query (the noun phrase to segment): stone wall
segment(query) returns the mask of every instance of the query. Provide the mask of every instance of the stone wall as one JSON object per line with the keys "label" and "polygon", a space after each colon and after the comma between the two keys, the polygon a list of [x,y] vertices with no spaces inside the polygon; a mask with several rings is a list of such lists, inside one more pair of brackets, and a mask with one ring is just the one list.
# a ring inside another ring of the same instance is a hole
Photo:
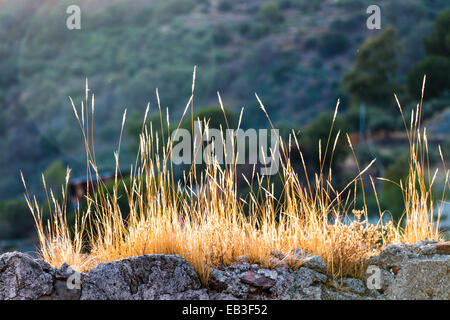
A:
{"label": "stone wall", "polygon": [[144,255],[101,264],[87,273],[77,273],[65,264],[56,270],[45,262],[19,252],[11,252],[0,255],[0,299],[61,299],[68,300],[117,299],[291,299],[339,300],[352,299],[449,299],[450,285],[449,277],[450,263],[450,243],[440,243],[428,241],[423,241],[413,245],[391,244],[369,260],[370,270],[365,279],[348,278],[338,282],[326,274],[326,266],[319,257],[308,255],[299,248],[294,252],[303,264],[296,270],[289,269],[283,262],[284,254],[278,251],[272,252],[273,259],[280,261],[278,268],[266,269],[254,264],[250,264],[245,256],[239,257],[237,262],[225,268],[211,270],[208,286],[203,286],[193,268],[182,258],[176,255]]}

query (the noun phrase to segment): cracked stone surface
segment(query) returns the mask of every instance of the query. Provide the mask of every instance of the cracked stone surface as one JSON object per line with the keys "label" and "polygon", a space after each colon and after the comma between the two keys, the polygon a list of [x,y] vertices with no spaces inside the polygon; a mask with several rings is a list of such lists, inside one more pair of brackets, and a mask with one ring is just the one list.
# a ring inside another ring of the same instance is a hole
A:
{"label": "cracked stone surface", "polygon": [[81,297],[82,300],[102,299],[123,300],[150,299],[164,299],[171,295],[176,295],[190,290],[189,294],[191,297],[197,295],[201,297],[201,293],[191,292],[201,288],[200,280],[192,267],[187,263],[185,259],[175,255],[144,255],[107,263],[103,263],[92,269],[90,273],[83,275],[83,285]]}
{"label": "cracked stone surface", "polygon": [[[448,252],[449,243],[439,243],[435,241],[420,241],[415,244],[392,244],[387,246],[377,255],[371,257],[368,263],[380,269],[380,279],[379,288],[373,289],[367,287],[367,279],[348,278],[333,280],[326,272],[326,266],[319,257],[307,254],[299,248],[295,252],[302,260],[301,266],[295,270],[290,269],[283,262],[271,269],[263,268],[256,264],[250,264],[247,257],[241,256],[236,263],[220,268],[211,268],[208,286],[203,286],[192,266],[182,257],[175,255],[144,255],[100,264],[88,273],[75,273],[68,264],[64,264],[59,268],[53,268],[48,263],[19,252],[11,252],[0,255],[0,300],[21,299],[86,300],[101,299],[141,300],[145,299],[224,300],[247,299],[339,300],[356,299],[449,299],[450,285],[450,256]],[[272,257],[282,262],[286,255],[279,251],[273,251]]]}
{"label": "cracked stone surface", "polygon": [[25,254],[17,252],[13,252],[9,253],[6,253],[0,256],[0,299],[9,300],[20,300],[37,299],[43,296],[50,295],[53,290],[53,279],[52,275],[44,271],[40,263],[36,262],[33,258]]}
{"label": "cracked stone surface", "polygon": [[387,297],[391,299],[400,299],[405,300],[418,299],[423,300],[428,299],[449,300],[450,296],[450,259],[414,259],[405,264],[398,272],[393,282],[388,288],[386,292]]}

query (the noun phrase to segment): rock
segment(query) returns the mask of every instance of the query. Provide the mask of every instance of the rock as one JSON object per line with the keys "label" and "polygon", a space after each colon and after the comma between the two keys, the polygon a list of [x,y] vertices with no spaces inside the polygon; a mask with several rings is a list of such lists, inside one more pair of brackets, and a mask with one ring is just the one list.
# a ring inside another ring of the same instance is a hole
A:
{"label": "rock", "polygon": [[379,291],[383,293],[385,299],[448,299],[448,295],[450,291],[448,270],[450,270],[450,256],[445,254],[446,243],[439,243],[433,240],[424,240],[414,244],[392,244],[387,246],[377,255],[370,258],[369,264],[375,264],[381,268],[381,288]]}
{"label": "rock", "polygon": [[276,270],[273,270],[262,268],[258,270],[257,273],[273,280],[276,280],[278,276],[278,274]]}
{"label": "rock", "polygon": [[41,300],[79,300],[81,295],[81,288],[69,288],[67,284],[67,280],[55,280],[54,283],[54,290],[51,295],[38,298]]}
{"label": "rock", "polygon": [[58,279],[66,279],[73,275],[76,271],[71,268],[67,263],[63,263],[59,269],[54,270],[53,275]]}
{"label": "rock", "polygon": [[322,273],[326,273],[327,269],[327,267],[320,257],[313,255],[309,255],[303,263],[302,266],[316,271]]}
{"label": "rock", "polygon": [[200,289],[201,285],[198,277],[193,268],[182,258],[176,255],[153,255],[146,255],[100,264],[83,277],[83,283],[81,300],[100,299],[124,300],[139,299],[148,300],[166,298],[170,295],[180,296],[179,294],[188,290],[195,290]]}
{"label": "rock", "polygon": [[347,278],[342,281],[342,285],[346,288],[347,288],[352,292],[361,295],[365,294],[367,290],[367,288],[363,281],[359,279],[351,278]]}
{"label": "rock", "polygon": [[310,299],[311,292],[308,288],[312,286],[319,286],[326,283],[328,277],[324,275],[308,268],[301,267],[294,271],[288,272],[282,276],[282,280],[277,282],[277,284],[270,290],[277,299],[290,300],[295,300]]}
{"label": "rock", "polygon": [[387,270],[382,269],[381,271],[380,288],[385,288],[385,290],[390,286],[391,286],[395,279],[394,273]]}
{"label": "rock", "polygon": [[275,266],[281,263],[281,260],[275,257],[271,257],[270,260],[271,265]]}
{"label": "rock", "polygon": [[308,287],[302,290],[302,297],[301,295],[302,300],[321,300],[322,298],[322,289],[321,287],[317,287],[311,286],[312,287]]}
{"label": "rock", "polygon": [[230,294],[221,293],[209,292],[208,293],[211,300],[237,300],[239,299]]}
{"label": "rock", "polygon": [[288,264],[284,261],[274,257],[273,256],[270,260],[271,265],[275,267],[276,268],[288,268]]}
{"label": "rock", "polygon": [[404,264],[395,278],[385,292],[386,297],[389,299],[403,300],[434,299],[448,300],[450,297],[450,279],[449,275],[450,265],[450,260],[448,256],[443,258],[425,259],[417,259],[411,260]]}
{"label": "rock", "polygon": [[295,248],[291,250],[290,255],[290,256],[294,257],[295,260],[300,260],[306,258],[307,254],[305,251],[299,248]]}
{"label": "rock", "polygon": [[246,284],[248,284],[254,287],[262,290],[266,290],[269,289],[275,285],[276,281],[272,279],[259,274],[251,271],[248,271],[244,273],[245,274],[241,277],[241,281]]}
{"label": "rock", "polygon": [[427,244],[425,245],[420,246],[418,250],[420,255],[432,255],[437,253],[437,247],[434,245]]}
{"label": "rock", "polygon": [[218,295],[216,294],[233,297],[233,298],[246,299],[248,296],[250,290],[248,285],[241,282],[241,276],[249,270],[250,264],[245,264],[247,268],[241,268],[241,264],[233,264],[222,270],[217,269],[213,268],[210,269],[210,275],[208,283],[208,286],[211,291],[210,294],[212,299]]}
{"label": "rock", "polygon": [[249,263],[249,259],[248,256],[244,255],[240,255],[242,256],[238,256],[236,259],[236,262],[240,264],[243,263]]}
{"label": "rock", "polygon": [[54,291],[51,295],[47,297],[43,297],[42,299],[56,300],[79,300],[81,295],[81,280],[82,274],[79,272],[74,270],[65,262],[61,267],[57,269],[53,269],[52,274],[54,278]]}
{"label": "rock", "polygon": [[437,244],[435,245],[436,251],[437,254],[444,255],[450,255],[450,241],[446,241],[448,242]]}
{"label": "rock", "polygon": [[[240,263],[234,262],[236,263],[232,263],[229,267],[229,269],[232,269],[238,272],[241,272],[250,270],[252,267],[249,263],[243,262],[244,263]],[[258,267],[254,268],[256,269],[260,266],[256,265]]]}
{"label": "rock", "polygon": [[210,288],[219,292],[223,291],[227,288],[228,284],[228,278],[225,272],[224,271],[213,268],[211,268],[210,271],[209,279],[208,280],[208,284]]}
{"label": "rock", "polygon": [[369,260],[369,264],[378,265],[384,269],[388,270],[393,267],[397,266],[401,266],[404,262],[408,260],[408,253],[402,245],[396,244],[389,244],[377,255],[372,256]]}
{"label": "rock", "polygon": [[163,294],[158,297],[159,300],[209,300],[210,298],[207,289],[191,290],[190,289],[185,291],[181,292],[167,294]]}
{"label": "rock", "polygon": [[[256,264],[251,264],[243,257],[237,262],[221,269],[211,268],[208,286],[202,286],[198,277],[193,268],[182,258],[176,255],[146,255],[100,264],[88,273],[76,273],[67,263],[56,269],[43,261],[18,252],[13,252],[0,255],[0,299],[55,299],[59,300],[98,299],[181,299],[185,300],[224,299],[298,299],[302,300],[315,299],[327,300],[364,299],[439,299],[448,300],[450,291],[449,283],[450,257],[447,253],[449,243],[439,243],[427,240],[413,244],[396,244],[386,246],[379,254],[370,258],[369,264],[373,264],[372,271],[366,274],[366,279],[345,278],[339,283],[325,274],[326,266],[318,256],[308,255],[301,248],[294,251],[302,264],[298,269],[294,270],[274,265],[273,269],[263,268]],[[281,264],[285,262],[274,256],[282,256],[276,252],[270,257]],[[370,290],[366,285],[370,280]]]}
{"label": "rock", "polygon": [[52,277],[55,273],[55,269],[48,263],[43,260],[39,259],[35,259],[33,258],[34,261],[39,264],[43,271],[52,275]]}
{"label": "rock", "polygon": [[228,275],[228,283],[227,288],[221,293],[231,295],[239,299],[247,299],[250,291],[249,286],[241,281],[241,274],[239,274],[233,273]]}
{"label": "rock", "polygon": [[34,259],[27,255],[19,252],[11,252],[0,255],[0,299],[9,300],[21,300],[38,299],[44,296],[50,295],[53,291],[53,279],[51,275],[43,270],[42,266]]}
{"label": "rock", "polygon": [[363,296],[356,294],[352,292],[336,290],[328,287],[324,286],[322,290],[322,294],[321,299],[324,300],[371,300],[376,299],[375,297],[371,296]]}
{"label": "rock", "polygon": [[285,256],[282,251],[276,250],[275,251],[271,251],[270,255],[275,258],[281,260],[282,260],[286,257]]}

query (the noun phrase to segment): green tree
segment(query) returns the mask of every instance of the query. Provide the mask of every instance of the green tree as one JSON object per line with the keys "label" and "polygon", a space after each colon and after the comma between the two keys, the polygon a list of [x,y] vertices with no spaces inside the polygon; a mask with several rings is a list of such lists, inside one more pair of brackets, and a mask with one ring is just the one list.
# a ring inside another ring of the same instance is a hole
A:
{"label": "green tree", "polygon": [[425,99],[439,97],[442,93],[449,89],[450,79],[450,59],[440,56],[436,56],[428,56],[421,61],[409,72],[407,82],[410,95],[416,97],[421,94],[424,74],[427,76],[426,83],[426,89],[424,95]]}
{"label": "green tree", "polygon": [[266,2],[262,4],[259,10],[258,15],[261,20],[265,23],[270,24],[275,24],[280,22],[283,21],[283,15],[277,3],[272,1],[268,2]]}
{"label": "green tree", "polygon": [[433,98],[438,97],[444,92],[449,90],[450,76],[450,9],[441,13],[436,20],[433,31],[428,37],[424,38],[423,42],[427,56],[416,65],[410,72],[408,76],[408,89],[411,96],[415,97],[421,92],[423,75],[427,75],[426,90],[425,98]]}
{"label": "green tree", "polygon": [[396,73],[398,52],[401,47],[397,40],[395,28],[389,26],[376,37],[369,37],[361,47],[357,56],[353,69],[344,75],[342,83],[343,87],[349,94],[355,104],[362,103],[379,107],[383,107],[391,101],[394,92],[398,86]]}
{"label": "green tree", "polygon": [[324,57],[331,57],[337,55],[346,51],[349,47],[349,41],[347,37],[344,33],[336,31],[328,31],[322,35],[319,41],[319,50],[320,54]]}
{"label": "green tree", "polygon": [[435,22],[434,29],[430,36],[426,37],[423,41],[425,49],[427,54],[432,55],[437,55],[441,56],[450,57],[450,9],[449,9],[442,12],[438,17]]}

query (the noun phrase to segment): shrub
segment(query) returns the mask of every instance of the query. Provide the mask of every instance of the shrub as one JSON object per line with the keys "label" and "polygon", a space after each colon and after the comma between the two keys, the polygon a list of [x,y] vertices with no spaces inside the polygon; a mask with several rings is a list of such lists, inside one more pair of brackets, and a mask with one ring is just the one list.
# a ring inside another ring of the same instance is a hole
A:
{"label": "shrub", "polygon": [[423,110],[422,115],[423,119],[425,120],[430,118],[436,113],[442,111],[448,107],[450,107],[450,94],[445,95],[445,94],[437,98],[431,99],[428,101],[424,102],[422,109]]}
{"label": "shrub", "polygon": [[368,129],[372,131],[372,132],[376,132],[382,130],[386,130],[388,133],[393,130],[396,129],[396,124],[397,124],[394,118],[389,114],[384,113],[380,114],[378,113],[376,117],[372,117],[368,122]]}
{"label": "shrub", "polygon": [[29,237],[30,235],[30,231],[33,230],[34,222],[31,214],[24,198],[20,197],[15,199],[7,200],[9,201],[0,202],[0,239],[13,239]]}
{"label": "shrub", "polygon": [[426,88],[427,88],[425,96],[426,99],[434,98],[449,90],[450,76],[450,59],[439,56],[428,56],[417,64],[409,73],[407,82],[409,93],[413,96],[419,94],[422,87],[423,75],[427,76]]}
{"label": "shrub", "polygon": [[434,29],[431,35],[424,39],[424,44],[427,54],[433,55],[437,55],[446,57],[450,58],[450,8],[440,13],[435,23]]}
{"label": "shrub", "polygon": [[259,21],[256,21],[250,25],[250,27],[249,36],[253,39],[258,39],[266,35],[270,32],[270,27],[266,24]]}
{"label": "shrub", "polygon": [[294,7],[298,8],[301,12],[306,13],[310,13],[315,12],[320,9],[321,5],[323,1],[321,0],[291,0],[291,6]]}
{"label": "shrub", "polygon": [[341,32],[353,32],[361,28],[361,26],[364,26],[366,16],[357,15],[355,15],[350,18],[345,20],[341,19],[337,19],[332,22],[329,29]]}
{"label": "shrub", "polygon": [[277,3],[275,2],[266,2],[261,5],[261,6],[258,13],[258,17],[262,20],[261,21],[269,25],[274,25],[284,20],[283,15]]}
{"label": "shrub", "polygon": [[[173,17],[181,15],[186,14],[192,11],[197,1],[191,0],[184,1],[172,0],[166,0],[161,3],[160,3],[158,8],[160,14],[155,15],[158,16],[166,16]],[[123,15],[123,12],[121,12],[121,15]]]}
{"label": "shrub", "polygon": [[340,32],[332,31],[328,31],[322,35],[319,41],[319,50],[320,54],[324,57],[332,57],[336,55],[340,54],[348,50],[349,46],[349,41],[346,35]]}
{"label": "shrub", "polygon": [[428,99],[437,97],[442,94],[449,91],[448,84],[450,81],[450,10],[446,10],[441,13],[436,20],[432,34],[424,39],[424,46],[428,56],[419,62],[410,72],[408,76],[408,87],[410,95],[413,96],[420,92],[422,85],[422,77],[427,74],[427,93],[425,97]]}
{"label": "shrub", "polygon": [[238,30],[241,35],[247,35],[249,33],[250,29],[250,24],[246,22],[245,22],[238,24]]}
{"label": "shrub", "polygon": [[362,102],[368,105],[376,106],[382,108],[389,104],[393,99],[393,92],[397,92],[397,79],[398,53],[401,48],[396,36],[395,28],[388,26],[377,36],[368,38],[360,48],[353,69],[344,75],[342,79],[342,83],[343,87],[350,96],[353,103],[358,104]]}

